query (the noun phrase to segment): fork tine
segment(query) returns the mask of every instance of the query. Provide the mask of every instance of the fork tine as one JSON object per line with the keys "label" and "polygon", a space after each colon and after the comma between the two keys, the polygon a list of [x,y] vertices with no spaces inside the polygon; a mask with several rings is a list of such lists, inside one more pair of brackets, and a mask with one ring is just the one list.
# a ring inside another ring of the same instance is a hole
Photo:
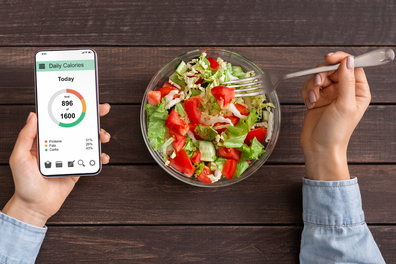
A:
{"label": "fork tine", "polygon": [[264,87],[261,85],[259,86],[251,87],[244,89],[235,89],[234,91],[235,93],[239,92],[252,91],[256,90],[260,90]]}
{"label": "fork tine", "polygon": [[259,80],[261,79],[257,76],[253,76],[251,77],[245,78],[232,81],[223,82],[222,84],[231,84],[245,82],[253,81],[257,79],[258,80]]}
{"label": "fork tine", "polygon": [[[228,86],[226,87],[232,88],[243,87],[257,85],[262,84],[261,80],[258,80],[260,81],[250,83],[235,85]],[[223,82],[222,84],[224,84]]]}
{"label": "fork tine", "polygon": [[261,91],[249,93],[241,93],[235,94],[235,97],[244,97],[255,96],[265,94],[267,93],[263,90],[261,90]]}

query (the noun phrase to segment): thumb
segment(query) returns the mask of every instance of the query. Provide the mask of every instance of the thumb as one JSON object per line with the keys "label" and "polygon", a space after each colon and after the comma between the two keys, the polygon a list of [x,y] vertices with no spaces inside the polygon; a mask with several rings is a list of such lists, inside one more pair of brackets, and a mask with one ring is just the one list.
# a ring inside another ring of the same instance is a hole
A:
{"label": "thumb", "polygon": [[37,118],[36,114],[31,112],[28,117],[27,122],[23,129],[20,132],[18,137],[13,151],[17,154],[19,153],[30,152],[31,149],[34,141],[37,134]]}
{"label": "thumb", "polygon": [[355,86],[354,63],[354,59],[351,55],[342,60],[338,69],[339,80],[338,84],[339,88],[339,92],[337,102],[342,106],[347,107],[356,104],[355,91]]}

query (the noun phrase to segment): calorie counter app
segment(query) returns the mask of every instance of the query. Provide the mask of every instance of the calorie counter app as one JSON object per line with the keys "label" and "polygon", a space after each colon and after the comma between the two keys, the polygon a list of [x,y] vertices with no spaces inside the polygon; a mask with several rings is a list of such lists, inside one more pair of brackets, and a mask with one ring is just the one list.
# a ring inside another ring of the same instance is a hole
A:
{"label": "calorie counter app", "polygon": [[38,138],[40,170],[44,176],[96,174],[101,170],[100,157],[100,149],[97,92],[96,55],[92,50],[63,50],[61,51],[41,51],[36,54],[36,93],[39,137]]}

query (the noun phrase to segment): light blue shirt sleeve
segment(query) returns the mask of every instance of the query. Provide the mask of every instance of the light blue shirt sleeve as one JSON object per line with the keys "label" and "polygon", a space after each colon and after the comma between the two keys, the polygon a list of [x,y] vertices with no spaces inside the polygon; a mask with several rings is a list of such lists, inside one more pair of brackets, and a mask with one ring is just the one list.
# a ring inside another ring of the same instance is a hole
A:
{"label": "light blue shirt sleeve", "polygon": [[385,262],[373,237],[365,222],[359,187],[357,182],[357,178],[343,181],[316,181],[310,180],[303,178],[303,214],[304,228],[302,234],[301,242],[300,263],[304,264],[309,263],[321,264],[324,263],[385,263]]}
{"label": "light blue shirt sleeve", "polygon": [[1,212],[0,213],[0,264],[17,264],[34,263],[39,251],[47,230],[46,226],[42,228],[36,227],[25,223],[11,217]]}

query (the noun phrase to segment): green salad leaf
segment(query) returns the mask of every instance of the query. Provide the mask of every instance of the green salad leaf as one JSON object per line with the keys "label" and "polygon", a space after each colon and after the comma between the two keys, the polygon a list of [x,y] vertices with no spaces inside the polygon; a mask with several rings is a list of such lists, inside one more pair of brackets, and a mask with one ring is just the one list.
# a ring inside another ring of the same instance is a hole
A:
{"label": "green salad leaf", "polygon": [[147,124],[148,130],[147,134],[150,144],[155,151],[159,150],[164,142],[165,126],[165,122],[168,117],[168,112],[165,108],[165,98],[163,98],[161,103],[155,106],[148,104],[146,105],[145,110],[148,117]]}
{"label": "green salad leaf", "polygon": [[245,145],[244,145],[240,148],[237,149],[241,151],[242,151],[241,160],[254,160],[254,159],[258,160],[261,155],[265,152],[264,147],[257,139],[258,138],[254,138],[252,141],[252,143],[249,147]]}
{"label": "green salad leaf", "polygon": [[236,178],[240,176],[249,166],[248,162],[246,161],[242,161],[238,162],[236,170],[233,176],[234,177]]}
{"label": "green salad leaf", "polygon": [[205,140],[210,141],[214,140],[218,134],[216,130],[214,130],[212,126],[206,126],[198,125],[195,129],[195,133],[201,137],[201,138]]}

